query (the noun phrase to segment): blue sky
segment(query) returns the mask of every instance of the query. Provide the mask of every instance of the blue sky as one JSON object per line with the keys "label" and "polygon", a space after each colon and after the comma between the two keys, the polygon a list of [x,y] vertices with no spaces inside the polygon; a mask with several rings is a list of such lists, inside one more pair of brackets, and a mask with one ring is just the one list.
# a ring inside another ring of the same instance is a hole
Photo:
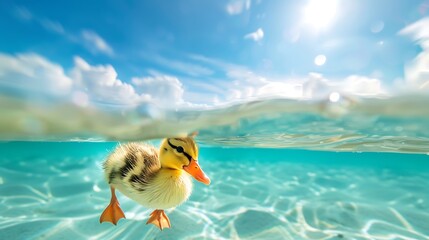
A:
{"label": "blue sky", "polygon": [[[95,1],[1,1],[0,6],[0,51],[3,56],[1,71],[6,72],[3,77],[20,79],[19,87],[27,91],[40,89],[22,86],[31,81],[50,84],[51,73],[64,80],[60,85],[69,90],[60,93],[73,95],[72,99],[84,97],[87,101],[105,101],[106,97],[117,92],[139,101],[151,101],[164,105],[171,101],[196,104],[214,104],[225,101],[278,95],[290,98],[300,98],[305,86],[322,85],[326,88],[364,95],[383,94],[399,82],[418,82],[418,87],[427,86],[421,76],[424,71],[418,62],[418,55],[425,61],[425,47],[421,45],[429,36],[424,34],[425,20],[429,12],[429,0],[382,0],[376,1],[318,0],[237,0],[219,1],[197,0],[173,1]],[[40,80],[40,76],[22,73],[42,68],[47,77]],[[26,65],[26,71],[10,67],[16,65]],[[408,65],[411,70],[410,81],[404,71]],[[418,23],[423,26],[404,30]],[[115,100],[122,101],[126,96],[119,96]],[[109,89],[102,90],[107,84]]]}

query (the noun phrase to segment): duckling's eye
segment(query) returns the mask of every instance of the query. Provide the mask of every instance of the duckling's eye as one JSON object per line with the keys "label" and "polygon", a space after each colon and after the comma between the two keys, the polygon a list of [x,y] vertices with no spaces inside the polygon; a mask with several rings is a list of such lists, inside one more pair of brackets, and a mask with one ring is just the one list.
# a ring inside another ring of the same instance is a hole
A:
{"label": "duckling's eye", "polygon": [[183,153],[184,151],[183,147],[179,146],[178,145],[177,149],[176,149],[178,153]]}

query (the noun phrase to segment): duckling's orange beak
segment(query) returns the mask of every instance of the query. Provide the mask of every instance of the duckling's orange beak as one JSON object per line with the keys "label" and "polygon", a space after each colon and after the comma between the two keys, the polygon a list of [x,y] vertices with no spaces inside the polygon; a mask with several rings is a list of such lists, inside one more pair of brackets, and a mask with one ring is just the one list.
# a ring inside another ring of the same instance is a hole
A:
{"label": "duckling's orange beak", "polygon": [[207,185],[211,184],[210,183],[210,179],[209,178],[203,171],[196,160],[192,159],[189,165],[183,167],[183,169],[197,180]]}

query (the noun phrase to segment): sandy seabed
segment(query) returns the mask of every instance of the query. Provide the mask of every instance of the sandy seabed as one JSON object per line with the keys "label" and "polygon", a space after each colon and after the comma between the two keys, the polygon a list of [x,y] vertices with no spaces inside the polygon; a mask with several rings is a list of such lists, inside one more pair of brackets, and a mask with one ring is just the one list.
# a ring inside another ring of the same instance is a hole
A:
{"label": "sandy seabed", "polygon": [[394,169],[327,165],[281,161],[256,160],[230,161],[208,157],[200,162],[212,180],[210,187],[196,182],[190,200],[173,210],[166,211],[172,223],[172,228],[161,231],[153,226],[145,224],[151,211],[135,203],[118,193],[119,200],[127,218],[120,220],[117,226],[107,223],[99,224],[99,216],[110,200],[110,192],[103,178],[101,165],[106,153],[85,157],[66,157],[67,153],[61,158],[38,155],[12,159],[2,155],[0,170],[0,239],[205,239],[429,239],[429,201],[428,186],[429,172]]}

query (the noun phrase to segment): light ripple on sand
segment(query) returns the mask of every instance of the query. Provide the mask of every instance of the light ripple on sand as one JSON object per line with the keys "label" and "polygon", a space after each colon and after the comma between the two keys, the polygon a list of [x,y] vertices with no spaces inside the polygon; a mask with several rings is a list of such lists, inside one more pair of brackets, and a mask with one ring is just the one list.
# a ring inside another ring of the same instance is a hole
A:
{"label": "light ripple on sand", "polygon": [[167,211],[174,228],[161,231],[152,226],[145,225],[149,211],[119,194],[119,200],[128,218],[119,222],[118,226],[98,222],[99,215],[109,201],[109,189],[103,178],[100,165],[103,158],[98,156],[93,158],[67,158],[47,161],[41,157],[32,159],[18,159],[0,167],[0,177],[4,180],[0,187],[0,239],[185,239],[428,239],[429,231],[427,224],[429,220],[428,206],[429,198],[426,191],[429,173],[425,172],[414,173],[405,171],[397,172],[387,169],[355,168],[344,166],[327,166],[286,162],[250,161],[246,162],[219,161],[206,156],[203,166],[214,181],[209,187],[196,183],[194,193],[188,202],[172,211]]}

